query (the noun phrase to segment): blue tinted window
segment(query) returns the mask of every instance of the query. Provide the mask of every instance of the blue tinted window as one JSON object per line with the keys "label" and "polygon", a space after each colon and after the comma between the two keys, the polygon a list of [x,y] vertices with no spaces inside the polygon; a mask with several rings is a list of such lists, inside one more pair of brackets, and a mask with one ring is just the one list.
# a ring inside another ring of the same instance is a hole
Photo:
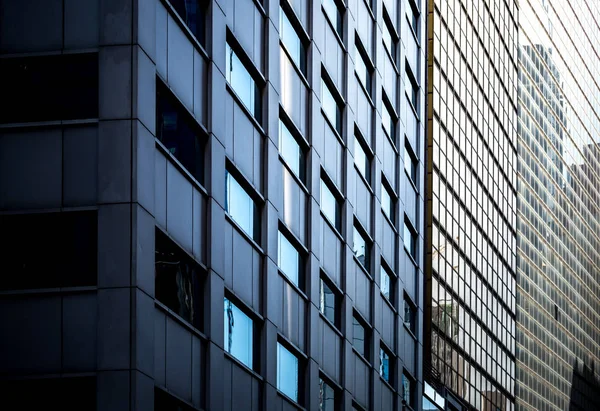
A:
{"label": "blue tinted window", "polygon": [[224,297],[224,343],[225,351],[229,353],[249,368],[253,368],[253,324],[252,319],[245,314],[228,299]]}
{"label": "blue tinted window", "polygon": [[412,257],[416,259],[416,236],[410,227],[409,228],[408,222],[405,221],[404,228],[404,245],[407,250]]}
{"label": "blue tinted window", "polygon": [[386,20],[384,24],[382,35],[383,44],[390,55],[393,62],[395,63],[396,42],[395,37],[391,35],[393,30],[390,26]]}
{"label": "blue tinted window", "polygon": [[[403,374],[402,379],[403,390],[402,393],[403,399],[406,404],[414,408],[414,397],[413,390],[413,380],[405,374]],[[424,398],[424,409],[438,410],[439,408],[431,403],[431,408],[425,406],[426,402],[429,403],[429,401]]]}
{"label": "blue tinted window", "polygon": [[357,76],[359,80],[365,88],[369,96],[371,92],[371,74],[368,68],[364,58],[360,52],[357,46],[355,46],[355,69]]}
{"label": "blue tinted window", "polygon": [[381,292],[387,299],[391,301],[391,278],[390,276],[383,266],[381,266],[380,271],[380,288]]}
{"label": "blue tinted window", "polygon": [[389,367],[390,363],[389,354],[382,348],[380,348],[380,374],[383,379],[388,382],[390,382],[390,371]]}
{"label": "blue tinted window", "polygon": [[353,318],[353,338],[352,343],[355,349],[362,355],[366,358],[368,358],[368,350],[367,337],[365,329],[361,322],[354,317]]}
{"label": "blue tinted window", "polygon": [[250,196],[235,179],[230,173],[226,172],[226,210],[234,221],[252,238],[256,241],[258,241],[257,206]]}
{"label": "blue tinted window", "polygon": [[336,411],[335,396],[335,392],[333,388],[326,383],[321,379],[319,381],[319,411]]}
{"label": "blue tinted window", "polygon": [[321,188],[320,192],[321,198],[321,209],[323,213],[330,221],[339,232],[340,230],[340,224],[339,207],[337,201],[335,197],[325,182],[321,179]]}
{"label": "blue tinted window", "polygon": [[332,290],[322,278],[320,281],[320,312],[336,326],[336,315],[335,306],[336,298],[335,294]]}
{"label": "blue tinted window", "polygon": [[255,118],[260,122],[260,95],[255,81],[251,75],[229,44],[226,44],[226,74],[227,80],[234,91]]}
{"label": "blue tinted window", "polygon": [[415,317],[416,310],[415,309],[411,303],[405,299],[404,302],[404,323],[411,332],[415,333],[416,330]]}
{"label": "blue tinted window", "polygon": [[386,216],[394,223],[394,204],[392,200],[392,197],[386,186],[382,184],[381,199],[381,203],[382,209]]}
{"label": "blue tinted window", "polygon": [[322,80],[322,106],[323,110],[337,132],[341,134],[341,111],[339,106],[327,84]]}
{"label": "blue tinted window", "polygon": [[277,389],[296,402],[298,401],[299,385],[299,369],[298,358],[278,342],[277,353]]}
{"label": "blue tinted window", "polygon": [[356,166],[360,172],[365,178],[370,183],[370,161],[358,138],[355,135],[354,142],[354,161]]}
{"label": "blue tinted window", "polygon": [[203,46],[205,42],[205,18],[205,1],[201,0],[168,0],[190,30]]}
{"label": "blue tinted window", "polygon": [[360,232],[354,227],[353,246],[353,251],[358,260],[368,272],[370,262],[369,247],[367,242]]}
{"label": "blue tinted window", "polygon": [[343,35],[343,24],[342,15],[335,1],[336,0],[323,0],[323,7],[330,21],[341,38]]}
{"label": "blue tinted window", "polygon": [[390,113],[390,111],[384,101],[382,105],[382,126],[387,135],[394,141],[395,135],[395,129],[394,124],[395,122]]}
{"label": "blue tinted window", "polygon": [[291,23],[283,9],[280,6],[280,35],[281,39],[292,59],[304,75],[306,75],[306,51],[304,45]]}
{"label": "blue tinted window", "polygon": [[304,155],[296,139],[292,135],[289,130],[281,120],[279,122],[279,150],[281,155],[292,171],[304,182]]}
{"label": "blue tinted window", "polygon": [[278,265],[280,269],[295,285],[299,286],[300,257],[298,252],[294,246],[290,242],[280,231],[278,234]]}

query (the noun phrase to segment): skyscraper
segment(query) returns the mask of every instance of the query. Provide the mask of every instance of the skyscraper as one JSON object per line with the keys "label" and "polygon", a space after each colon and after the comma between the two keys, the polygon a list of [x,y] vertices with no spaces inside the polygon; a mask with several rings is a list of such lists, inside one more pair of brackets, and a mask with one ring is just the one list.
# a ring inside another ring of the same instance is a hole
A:
{"label": "skyscraper", "polygon": [[424,196],[426,24],[425,0],[278,0],[0,0],[0,225],[0,327],[0,403],[19,404],[18,408],[173,410],[379,410],[422,408]]}
{"label": "skyscraper", "polygon": [[524,410],[600,409],[598,365],[600,361],[600,214],[599,210],[600,174],[599,136],[600,122],[600,89],[597,82],[600,63],[597,46],[599,8],[597,2],[583,1],[568,2],[543,0],[521,2],[519,22],[519,147],[518,308],[517,341],[518,352],[517,405]]}
{"label": "skyscraper", "polygon": [[425,391],[432,409],[445,403],[445,409],[514,410],[516,282],[516,201],[517,167],[516,144],[517,110],[517,43],[518,3],[512,0],[481,1],[463,0],[434,0],[429,3],[428,22],[428,91],[427,165],[425,287],[426,320],[424,376],[427,383]]}

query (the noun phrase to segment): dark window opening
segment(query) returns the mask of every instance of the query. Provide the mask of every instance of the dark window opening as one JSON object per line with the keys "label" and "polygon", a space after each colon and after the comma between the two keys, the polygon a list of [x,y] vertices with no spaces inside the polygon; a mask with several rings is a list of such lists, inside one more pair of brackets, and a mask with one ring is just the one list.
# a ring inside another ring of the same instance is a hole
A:
{"label": "dark window opening", "polygon": [[97,286],[97,211],[78,211],[72,212],[12,215],[0,216],[0,230],[3,240],[0,249],[0,260],[3,264],[0,279],[0,290],[11,290],[88,286]]}
{"label": "dark window opening", "polygon": [[156,120],[157,124],[156,127],[157,137],[166,148],[190,173],[199,182],[203,185],[203,171],[204,163],[203,159],[204,143],[199,127],[189,113],[181,105],[160,81],[157,82]]}
{"label": "dark window opening", "polygon": [[0,59],[0,87],[3,103],[3,108],[0,112],[0,123],[12,123],[85,119],[98,118],[98,53],[83,53],[81,54],[71,54]]}
{"label": "dark window opening", "polygon": [[168,0],[173,7],[192,33],[197,39],[201,45],[205,46],[206,34],[206,5],[204,0]]}
{"label": "dark window opening", "polygon": [[194,261],[160,230],[156,228],[155,243],[155,291],[156,299],[162,303],[196,328],[202,330],[202,283],[203,279],[201,267]]}

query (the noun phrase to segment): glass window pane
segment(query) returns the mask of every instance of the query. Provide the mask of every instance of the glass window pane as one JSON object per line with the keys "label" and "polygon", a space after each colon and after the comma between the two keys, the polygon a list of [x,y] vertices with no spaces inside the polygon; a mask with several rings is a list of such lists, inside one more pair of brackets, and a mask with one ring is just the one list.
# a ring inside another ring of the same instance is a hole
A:
{"label": "glass window pane", "polygon": [[224,297],[224,342],[225,350],[249,368],[253,368],[253,324],[252,319],[245,314],[228,299]]}
{"label": "glass window pane", "polygon": [[156,109],[157,113],[156,118],[157,137],[166,148],[184,167],[197,180],[203,184],[203,145],[197,131],[198,130],[193,119],[161,82],[157,86]]}
{"label": "glass window pane", "polygon": [[411,77],[407,72],[405,76],[405,83],[406,93],[408,97],[410,102],[415,109],[416,110],[418,110],[418,87],[413,81]]}
{"label": "glass window pane", "polygon": [[325,317],[335,325],[337,326],[335,306],[336,295],[322,278],[320,281],[320,310]]}
{"label": "glass window pane", "polygon": [[383,379],[388,382],[390,381],[389,362],[389,355],[384,349],[380,348],[380,374]]}
{"label": "glass window pane", "polygon": [[369,183],[370,179],[370,161],[363,147],[357,137],[355,135],[354,142],[354,161],[356,166],[360,172],[365,178]]}
{"label": "glass window pane", "polygon": [[300,38],[292,25],[287,15],[280,6],[280,36],[285,47],[292,59],[297,65],[301,72],[306,75],[306,53],[304,45],[301,41]]}
{"label": "glass window pane", "polygon": [[381,292],[387,299],[391,301],[391,280],[390,276],[387,272],[382,266],[380,269],[380,288]]}
{"label": "glass window pane", "polygon": [[415,235],[412,231],[410,227],[408,226],[407,222],[405,222],[404,227],[404,244],[410,255],[414,258],[417,256],[415,256],[416,250],[416,240]]}
{"label": "glass window pane", "polygon": [[341,134],[341,112],[339,107],[331,91],[325,82],[322,79],[322,106],[323,110],[337,132]]}
{"label": "glass window pane", "polygon": [[277,389],[296,402],[298,401],[298,392],[299,388],[298,381],[299,374],[298,358],[278,342],[277,353]]}
{"label": "glass window pane", "polygon": [[394,203],[391,195],[386,186],[382,184],[382,194],[381,201],[382,209],[386,216],[394,223]]}
{"label": "glass window pane", "polygon": [[298,143],[284,123],[280,119],[279,124],[279,146],[280,154],[294,173],[303,181],[303,167],[304,169],[303,153]]}
{"label": "glass window pane", "polygon": [[202,45],[205,43],[205,14],[204,1],[198,0],[169,0],[170,3],[187,26]]}
{"label": "glass window pane", "polygon": [[353,251],[358,260],[368,272],[369,266],[370,261],[369,256],[369,247],[367,242],[359,231],[354,227],[353,246]]}
{"label": "glass window pane", "polygon": [[343,24],[342,15],[339,9],[334,0],[323,0],[323,7],[330,21],[341,38],[343,34],[342,29],[343,31]]}
{"label": "glass window pane", "polygon": [[258,88],[253,78],[229,44],[226,44],[226,72],[227,80],[239,98],[254,117],[260,122],[260,114],[258,109],[260,104],[259,101],[260,97],[258,92]]}
{"label": "glass window pane", "polygon": [[352,342],[355,349],[362,355],[368,359],[367,352],[367,346],[366,333],[365,329],[361,323],[353,316],[353,340]]}
{"label": "glass window pane", "polygon": [[340,229],[339,207],[336,199],[333,194],[330,190],[325,182],[321,179],[321,209],[323,213],[330,221],[339,232]]}
{"label": "glass window pane", "polygon": [[417,35],[418,33],[419,12],[415,9],[415,7],[412,3],[412,1],[408,1],[409,7],[407,7],[407,17],[410,23],[412,28]]}
{"label": "glass window pane", "polygon": [[411,332],[415,333],[415,311],[411,303],[406,300],[404,300],[404,322],[407,327]]}
{"label": "glass window pane", "polygon": [[386,104],[382,104],[382,126],[387,135],[395,142],[394,137],[395,139],[395,134],[394,121]]}
{"label": "glass window pane", "polygon": [[333,388],[327,384],[320,378],[319,385],[319,411],[336,411],[335,396],[335,392]]}
{"label": "glass window pane", "polygon": [[234,221],[252,238],[256,241],[258,241],[258,227],[255,223],[255,217],[257,212],[256,205],[252,199],[248,194],[230,173],[226,172],[226,210]]}
{"label": "glass window pane", "polygon": [[409,147],[405,147],[404,161],[405,165],[405,169],[409,177],[416,186],[417,180],[417,166],[416,161],[413,157],[408,148]]}
{"label": "glass window pane", "polygon": [[395,56],[396,44],[395,37],[392,36],[392,30],[386,20],[385,22],[382,35],[384,45],[386,49],[389,53],[391,57],[393,62],[395,63]]}
{"label": "glass window pane", "polygon": [[299,284],[300,258],[299,253],[286,237],[280,232],[278,234],[278,265],[280,269],[297,287]]}
{"label": "glass window pane", "polygon": [[360,52],[357,46],[355,44],[355,70],[359,80],[365,88],[368,94],[370,95],[371,83],[370,78],[371,80],[370,72],[365,61],[363,56]]}

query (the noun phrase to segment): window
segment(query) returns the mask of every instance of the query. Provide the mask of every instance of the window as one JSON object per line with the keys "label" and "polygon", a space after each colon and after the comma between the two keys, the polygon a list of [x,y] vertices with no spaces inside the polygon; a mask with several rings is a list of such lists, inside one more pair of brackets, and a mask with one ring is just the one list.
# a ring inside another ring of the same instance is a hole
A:
{"label": "window", "polygon": [[360,320],[357,319],[356,316],[353,316],[353,338],[352,343],[355,349],[366,359],[368,359],[368,339],[367,333],[365,327]]}
{"label": "window", "polygon": [[407,18],[410,24],[412,29],[417,36],[418,39],[418,32],[419,14],[420,14],[416,6],[413,2],[414,1],[408,1],[409,7],[407,7]]}
{"label": "window", "polygon": [[338,232],[341,231],[341,224],[340,207],[336,198],[325,182],[321,179],[321,188],[320,192],[321,198],[321,210],[322,212],[334,226]]}
{"label": "window", "polygon": [[358,44],[355,44],[355,71],[360,83],[363,85],[366,91],[369,96],[371,95],[371,72],[365,57],[361,52]]}
{"label": "window", "polygon": [[407,219],[405,219],[404,230],[404,244],[405,248],[410,255],[416,260],[416,244],[417,238],[416,234]]}
{"label": "window", "polygon": [[370,261],[370,249],[368,241],[364,237],[358,229],[354,226],[353,246],[353,250],[354,254],[358,260],[367,271],[369,271]]}
{"label": "window", "polygon": [[255,241],[259,241],[258,209],[256,204],[251,197],[242,187],[234,177],[230,173],[226,171],[226,201],[225,208],[230,217]]}
{"label": "window", "polygon": [[404,162],[405,170],[410,179],[415,185],[417,185],[417,161],[412,152],[412,151],[408,145],[406,145],[405,148],[404,158]]}
{"label": "window", "polygon": [[415,386],[413,378],[409,376],[404,372],[402,378],[403,388],[402,393],[403,399],[403,403],[409,406],[414,409],[415,405],[415,396],[414,392]]}
{"label": "window", "polygon": [[333,388],[321,379],[319,381],[319,411],[336,411],[335,396],[335,392]]}
{"label": "window", "polygon": [[201,267],[181,249],[165,234],[160,229],[155,229],[155,291],[156,299],[196,328],[202,329],[202,284]]}
{"label": "window", "polygon": [[412,74],[407,69],[405,79],[405,85],[406,93],[410,102],[415,110],[418,111],[418,103],[419,87],[417,83]]}
{"label": "window", "polygon": [[393,223],[395,214],[394,212],[395,204],[395,197],[390,193],[390,189],[386,186],[388,185],[382,183],[382,191],[381,200],[382,210],[384,213]]}
{"label": "window", "polygon": [[393,110],[390,109],[385,100],[384,99],[382,106],[382,126],[384,130],[390,139],[395,143],[395,117],[392,116]]}
{"label": "window", "polygon": [[338,324],[337,320],[336,305],[337,295],[329,285],[327,281],[322,278],[320,280],[320,301],[319,299],[320,309],[321,313],[335,326]]}
{"label": "window", "polygon": [[226,47],[226,77],[228,82],[239,98],[257,121],[261,122],[260,99],[260,91],[254,79],[231,46],[227,42]]}
{"label": "window", "polygon": [[357,168],[369,184],[370,184],[370,159],[364,149],[359,137],[355,135],[354,142],[354,161]]}
{"label": "window", "polygon": [[160,81],[157,81],[156,124],[157,138],[165,147],[183,166],[193,177],[201,183],[203,183],[203,170],[204,166],[203,155],[203,142],[198,131],[200,130],[195,121],[176,99]]}
{"label": "window", "polygon": [[391,377],[392,373],[390,371],[390,355],[388,351],[382,346],[380,349],[380,356],[379,354],[380,362],[380,375],[386,382],[391,383]]}
{"label": "window", "polygon": [[343,38],[343,21],[342,14],[335,0],[323,0],[323,7],[329,20],[333,26],[340,38]]}
{"label": "window", "polygon": [[416,309],[410,301],[408,301],[405,296],[404,303],[404,323],[407,328],[414,334],[416,334]]}
{"label": "window", "polygon": [[2,245],[0,249],[0,261],[2,261],[2,273],[0,277],[0,290],[12,290],[91,286],[97,286],[97,230],[98,220],[96,211],[78,211],[74,212],[65,212],[0,215],[0,232],[2,236]]}
{"label": "window", "polygon": [[280,6],[280,28],[279,26],[281,40],[285,47],[291,58],[296,64],[304,76],[306,76],[306,48],[291,23],[285,11]]}
{"label": "window", "polygon": [[341,110],[332,92],[329,87],[324,80],[321,81],[322,87],[322,108],[327,118],[328,118],[335,129],[341,136],[342,133],[342,125]]}
{"label": "window", "polygon": [[392,300],[392,280],[390,275],[386,269],[382,265],[380,269],[380,288],[382,295],[386,298],[391,302]]}
{"label": "window", "polygon": [[390,24],[387,19],[384,19],[384,24],[382,36],[383,43],[385,48],[389,54],[391,59],[394,64],[396,63],[396,57],[397,39],[396,41],[397,36],[395,31]]}
{"label": "window", "polygon": [[298,402],[299,390],[299,359],[280,343],[278,341],[277,352],[277,389],[295,402]]}
{"label": "window", "polygon": [[289,278],[291,282],[297,286],[299,286],[301,266],[300,256],[297,250],[287,238],[285,235],[280,232],[278,234],[278,265],[281,271]]}
{"label": "window", "polygon": [[0,123],[13,123],[85,119],[98,118],[98,53],[78,53],[74,54],[10,58],[0,58],[0,87],[4,104],[0,113]]}
{"label": "window", "polygon": [[304,153],[298,143],[284,123],[280,119],[279,124],[279,151],[286,163],[295,174],[304,182],[305,178],[305,172]]}
{"label": "window", "polygon": [[225,351],[233,356],[249,368],[253,368],[253,344],[254,336],[253,323],[252,319],[245,314],[227,298],[224,298],[224,341]]}
{"label": "window", "polygon": [[204,47],[205,43],[206,21],[206,16],[205,12],[206,6],[205,1],[201,0],[169,0],[169,2],[193,34]]}

